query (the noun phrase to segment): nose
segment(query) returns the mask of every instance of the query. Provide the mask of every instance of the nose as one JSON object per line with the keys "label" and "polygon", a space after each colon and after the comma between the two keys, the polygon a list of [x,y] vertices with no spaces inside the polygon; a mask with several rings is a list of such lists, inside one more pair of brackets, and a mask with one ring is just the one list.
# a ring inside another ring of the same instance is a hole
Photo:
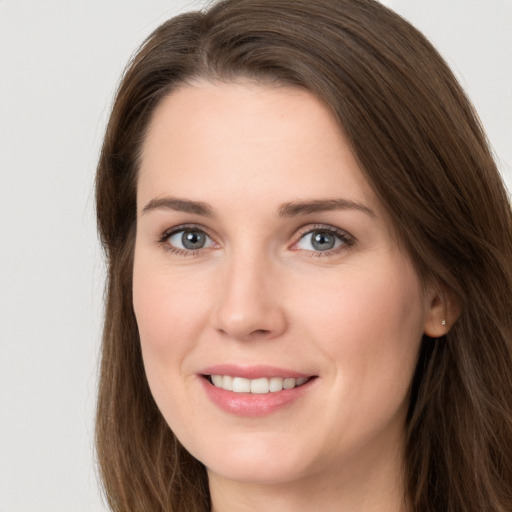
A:
{"label": "nose", "polygon": [[214,325],[217,331],[230,338],[239,341],[245,341],[259,339],[273,339],[282,334],[287,328],[287,317],[279,292],[279,279],[275,279],[278,273],[270,261],[265,261],[256,255],[241,255],[237,259],[233,258],[220,272],[221,276],[219,287],[219,297],[214,314]]}

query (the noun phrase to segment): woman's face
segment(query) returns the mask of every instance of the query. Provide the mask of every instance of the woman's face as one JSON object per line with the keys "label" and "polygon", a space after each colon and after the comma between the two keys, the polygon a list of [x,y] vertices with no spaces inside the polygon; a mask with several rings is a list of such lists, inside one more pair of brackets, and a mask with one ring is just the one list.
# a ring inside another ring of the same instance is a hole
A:
{"label": "woman's face", "polygon": [[434,317],[432,293],[424,291],[407,255],[399,248],[384,213],[329,111],[309,93],[298,89],[250,84],[215,84],[200,81],[170,94],[155,111],[143,148],[138,188],[138,214],[133,283],[134,302],[147,378],[158,407],[181,443],[207,467],[210,478],[266,483],[293,482],[328,475],[355,477],[399,458],[410,385],[423,332]]}

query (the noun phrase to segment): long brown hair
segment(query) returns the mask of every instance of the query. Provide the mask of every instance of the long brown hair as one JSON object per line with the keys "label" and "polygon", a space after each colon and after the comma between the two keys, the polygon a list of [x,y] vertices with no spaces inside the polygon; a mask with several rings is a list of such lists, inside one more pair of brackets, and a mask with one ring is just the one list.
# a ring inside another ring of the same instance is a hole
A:
{"label": "long brown hair", "polygon": [[455,296],[462,312],[447,336],[436,340],[425,337],[411,391],[411,401],[407,424],[405,475],[407,498],[414,512],[512,511],[512,223],[510,204],[483,132],[472,107],[447,66],[427,40],[406,21],[373,0],[225,0],[204,11],[181,15],[164,23],[143,44],[124,73],[111,114],[98,167],[96,187],[99,231],[109,266],[97,422],[97,452],[107,500],[114,511],[150,512],[207,511],[210,505],[205,468],[185,451],[162,418],[151,396],[143,368],[137,327],[132,308],[132,272],[136,209],[136,183],[141,143],[155,107],[175,88],[197,78],[226,81],[244,77],[272,84],[286,84],[305,88],[322,100],[336,117],[366,177],[386,209],[421,278],[438,281]]}

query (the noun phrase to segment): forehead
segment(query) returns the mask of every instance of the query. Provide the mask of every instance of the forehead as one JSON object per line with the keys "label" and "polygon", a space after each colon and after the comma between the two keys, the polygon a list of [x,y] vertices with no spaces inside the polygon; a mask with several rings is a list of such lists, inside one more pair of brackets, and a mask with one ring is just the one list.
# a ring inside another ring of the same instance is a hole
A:
{"label": "forehead", "polygon": [[201,82],[177,89],[162,101],[155,111],[143,145],[137,197],[149,200],[161,194],[185,195],[190,198],[205,201],[257,196],[261,200],[293,200],[342,196],[352,200],[365,201],[375,207],[376,200],[358,165],[340,128],[330,111],[310,93],[299,88],[270,86],[251,83],[220,83]]}

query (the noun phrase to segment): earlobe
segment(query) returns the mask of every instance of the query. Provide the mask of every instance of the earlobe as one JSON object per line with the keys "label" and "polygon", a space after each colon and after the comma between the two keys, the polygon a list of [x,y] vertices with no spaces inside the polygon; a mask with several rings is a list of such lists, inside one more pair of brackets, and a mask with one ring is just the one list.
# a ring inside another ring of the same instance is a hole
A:
{"label": "earlobe", "polygon": [[437,286],[432,288],[426,297],[427,305],[424,330],[424,334],[432,338],[438,338],[447,334],[457,319],[460,313],[460,308],[459,303],[452,291],[442,287]]}

